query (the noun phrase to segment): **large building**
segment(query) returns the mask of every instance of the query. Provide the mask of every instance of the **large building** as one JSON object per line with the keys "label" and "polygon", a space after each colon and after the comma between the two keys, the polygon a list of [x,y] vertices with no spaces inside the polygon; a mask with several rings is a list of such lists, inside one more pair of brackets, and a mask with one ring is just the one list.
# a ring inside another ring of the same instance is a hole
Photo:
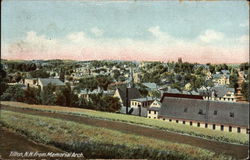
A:
{"label": "large building", "polygon": [[151,97],[145,97],[143,98],[131,99],[130,103],[130,107],[133,108],[133,112],[130,113],[134,115],[142,116],[146,117],[147,115],[147,111],[149,107],[153,102],[154,100],[155,102],[155,98]]}
{"label": "large building", "polygon": [[231,132],[245,133],[249,133],[249,103],[240,103],[230,102],[214,101],[198,99],[193,99],[189,97],[171,97],[165,96],[161,99],[162,104],[159,110],[154,110],[158,118],[163,120],[176,123],[180,123],[184,125],[188,125],[216,130]]}
{"label": "large building", "polygon": [[127,88],[127,89],[124,87],[120,87],[122,88],[117,88],[115,92],[113,97],[115,97],[119,98],[120,102],[123,107],[126,107],[128,105],[129,108],[131,103],[131,99],[133,99],[140,98],[141,96],[139,90],[136,88]]}
{"label": "large building", "polygon": [[26,79],[25,78],[24,83],[27,87],[40,88],[42,91],[50,84],[58,88],[61,87],[65,86],[65,85],[60,79],[54,78],[34,78],[32,79]]}

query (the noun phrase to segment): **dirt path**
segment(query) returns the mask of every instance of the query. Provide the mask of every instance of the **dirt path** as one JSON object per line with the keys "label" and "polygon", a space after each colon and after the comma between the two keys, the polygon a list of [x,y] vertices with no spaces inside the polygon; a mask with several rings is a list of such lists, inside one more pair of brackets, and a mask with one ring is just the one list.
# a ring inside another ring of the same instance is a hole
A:
{"label": "dirt path", "polygon": [[92,118],[69,115],[58,113],[52,113],[48,112],[31,110],[19,108],[2,106],[2,109],[29,114],[43,116],[56,118],[60,119],[67,120],[94,126],[106,128],[121,131],[127,133],[140,135],[149,137],[157,139],[170,141],[180,143],[188,144],[190,145],[199,147],[213,151],[217,153],[222,153],[233,156],[234,157],[240,159],[246,158],[248,153],[248,146],[230,144],[219,142],[211,141],[195,137],[188,136],[156,129],[135,125],[112,121],[95,119]]}
{"label": "dirt path", "polygon": [[29,140],[25,137],[17,134],[8,130],[8,129],[0,127],[0,152],[1,158],[6,159],[12,158],[14,159],[21,158],[19,157],[9,156],[12,150],[20,153],[31,152],[47,152],[62,153],[64,152],[54,147],[49,146],[41,144],[39,144]]}

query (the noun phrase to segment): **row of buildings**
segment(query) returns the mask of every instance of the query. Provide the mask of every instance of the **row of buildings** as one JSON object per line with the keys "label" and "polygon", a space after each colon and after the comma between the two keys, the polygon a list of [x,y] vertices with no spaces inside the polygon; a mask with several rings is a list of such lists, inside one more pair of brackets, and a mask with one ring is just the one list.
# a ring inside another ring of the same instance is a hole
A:
{"label": "row of buildings", "polygon": [[[181,92],[176,89],[167,88],[167,91],[161,91],[161,99],[153,97],[142,97],[138,89],[131,87],[116,88],[116,90],[101,91],[100,88],[92,91],[84,90],[80,90],[79,96],[83,96],[86,100],[90,100],[88,95],[101,93],[119,98],[122,106],[120,112],[125,113],[128,109],[128,114],[166,121],[186,125],[231,132],[248,133],[249,125],[249,103],[239,103],[235,102],[235,97],[233,97],[234,90],[221,85],[209,88],[202,88],[197,92],[189,92],[185,91]],[[39,88],[42,90],[50,84],[59,87],[66,86],[63,82],[58,79],[52,78],[38,78],[36,79],[24,79],[23,84],[27,87],[34,87]],[[145,83],[146,88],[149,90],[159,89],[156,84],[150,83]]]}
{"label": "row of buildings", "polygon": [[161,99],[154,98],[150,97],[145,97],[141,98],[136,88],[129,88],[127,89],[117,89],[114,96],[119,98],[122,104],[121,112],[126,114],[126,106],[128,103],[128,113],[133,115],[146,117],[148,118],[155,119],[192,126],[204,128],[229,132],[245,133],[245,134],[249,133],[249,103],[239,103],[231,101],[221,101],[209,99],[206,99],[201,95],[196,94],[170,93],[167,92],[162,94]]}

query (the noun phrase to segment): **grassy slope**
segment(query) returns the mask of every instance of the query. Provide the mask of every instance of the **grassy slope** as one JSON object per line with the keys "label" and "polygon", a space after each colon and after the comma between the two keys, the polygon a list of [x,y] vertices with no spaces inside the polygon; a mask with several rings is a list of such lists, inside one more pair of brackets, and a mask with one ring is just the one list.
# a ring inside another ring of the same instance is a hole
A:
{"label": "grassy slope", "polygon": [[228,159],[232,158],[222,155],[217,155],[213,152],[188,145],[169,142],[167,141],[162,141],[151,138],[141,136],[133,135],[107,129],[95,127],[68,121],[51,118],[30,115],[14,112],[6,111],[2,111],[2,117],[0,121],[0,124],[13,129],[23,134],[36,141],[57,146],[64,150],[81,152],[88,158],[138,158],[161,159]]}
{"label": "grassy slope", "polygon": [[1,102],[1,104],[17,107],[35,109],[61,113],[65,113],[70,114],[90,117],[110,120],[119,121],[147,126],[175,132],[181,133],[213,140],[232,143],[243,144],[248,144],[249,140],[247,134],[227,132],[224,132],[215,130],[205,129],[206,128],[191,127],[186,125],[180,124],[159,120],[150,119],[142,117],[128,115],[113,113],[103,112],[85,109],[75,108],[56,106],[32,105],[18,102]]}

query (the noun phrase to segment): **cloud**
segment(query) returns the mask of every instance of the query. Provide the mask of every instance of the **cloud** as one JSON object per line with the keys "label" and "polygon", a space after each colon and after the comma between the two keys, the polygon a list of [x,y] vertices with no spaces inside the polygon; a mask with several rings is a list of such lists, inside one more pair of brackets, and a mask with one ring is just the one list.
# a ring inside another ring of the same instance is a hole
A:
{"label": "cloud", "polygon": [[245,22],[239,24],[240,27],[249,27],[249,21],[245,21]]}
{"label": "cloud", "polygon": [[224,34],[223,33],[212,30],[206,30],[203,34],[199,36],[199,39],[203,42],[208,43],[216,41],[219,41],[223,39],[224,38]]}
{"label": "cloud", "polygon": [[103,35],[104,31],[98,28],[99,27],[93,27],[95,28],[91,28],[91,32],[96,36],[99,37]]}
{"label": "cloud", "polygon": [[[116,38],[98,37],[92,38],[83,32],[74,32],[64,36],[60,39],[52,39],[43,35],[40,35],[33,31],[27,32],[26,36],[22,40],[10,43],[2,43],[5,44],[1,48],[3,58],[12,59],[55,59],[59,58],[63,59],[86,60],[100,60],[104,59],[129,60],[134,60],[145,61],[149,60],[160,61],[177,60],[178,57],[182,57],[186,61],[204,63],[210,62],[215,63],[232,63],[245,62],[248,58],[248,44],[243,44],[233,43],[236,45],[220,46],[216,46],[213,44],[207,43],[215,40],[228,39],[218,32],[209,30],[205,31],[202,35],[196,38],[188,40],[179,39],[169,35],[168,33],[162,31],[159,26],[149,27],[147,31],[152,34],[153,38],[140,40],[125,38]],[[238,39],[245,42],[247,36],[243,36]],[[206,43],[204,44],[204,39]]]}
{"label": "cloud", "polygon": [[248,35],[244,35],[240,37],[239,36],[238,41],[241,43],[249,44],[249,36]]}

